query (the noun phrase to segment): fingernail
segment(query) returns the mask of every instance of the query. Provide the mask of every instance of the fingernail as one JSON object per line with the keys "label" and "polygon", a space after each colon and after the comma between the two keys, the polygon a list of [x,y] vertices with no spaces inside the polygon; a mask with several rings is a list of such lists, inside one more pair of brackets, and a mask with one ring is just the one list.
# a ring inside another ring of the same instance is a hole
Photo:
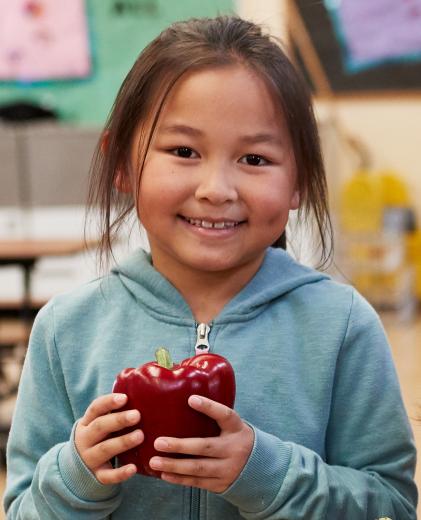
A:
{"label": "fingernail", "polygon": [[191,396],[190,399],[190,403],[194,405],[198,405],[198,406],[202,404],[202,399],[200,397],[196,396]]}
{"label": "fingernail", "polygon": [[150,466],[154,469],[161,469],[163,465],[162,466],[162,462],[159,458],[153,457],[150,461]]}
{"label": "fingernail", "polygon": [[126,468],[126,474],[129,475],[134,475],[137,471],[137,467],[133,464],[132,464]]}
{"label": "fingernail", "polygon": [[141,432],[140,430],[136,430],[132,432],[131,436],[134,441],[140,441],[141,439]]}
{"label": "fingernail", "polygon": [[155,442],[155,448],[158,450],[163,450],[168,449],[169,445],[166,440],[161,439],[157,439]]}
{"label": "fingernail", "polygon": [[126,399],[127,396],[124,394],[115,394],[114,397],[114,401],[117,403],[123,403]]}
{"label": "fingernail", "polygon": [[139,417],[139,413],[135,410],[130,410],[132,411],[127,412],[126,416],[128,421],[132,422],[136,421]]}

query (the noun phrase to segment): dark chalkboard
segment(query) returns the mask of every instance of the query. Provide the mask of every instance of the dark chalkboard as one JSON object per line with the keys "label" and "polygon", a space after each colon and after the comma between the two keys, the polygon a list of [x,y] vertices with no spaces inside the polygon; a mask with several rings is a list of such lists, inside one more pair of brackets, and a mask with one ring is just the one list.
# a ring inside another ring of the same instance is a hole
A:
{"label": "dark chalkboard", "polygon": [[294,57],[297,63],[304,73],[316,94],[323,95],[332,95],[403,94],[421,95],[421,62],[398,61],[386,63],[354,73],[347,73],[343,64],[343,57],[340,43],[337,38],[331,19],[324,5],[322,0],[289,0],[289,34]]}

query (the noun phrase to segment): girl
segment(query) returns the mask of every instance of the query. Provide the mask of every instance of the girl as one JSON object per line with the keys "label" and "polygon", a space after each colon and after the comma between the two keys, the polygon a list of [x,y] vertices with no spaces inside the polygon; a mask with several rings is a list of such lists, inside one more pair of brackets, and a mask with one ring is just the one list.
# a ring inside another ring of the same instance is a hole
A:
{"label": "girl", "polygon": [[[283,235],[290,210],[298,208],[301,215],[312,215],[322,236],[328,226],[325,179],[314,117],[307,90],[280,48],[254,24],[229,16],[176,23],[163,32],[143,51],[120,89],[93,166],[93,202],[101,202],[104,214],[103,247],[110,246],[114,231],[133,207],[148,235],[151,253],[139,250],[105,277],[52,300],[37,316],[24,369],[8,448],[8,481],[5,499],[8,518],[73,519],[241,519],[328,519],[373,520],[383,517],[402,520],[416,519],[416,490],[413,480],[415,457],[414,446],[386,338],[375,312],[352,288],[333,282],[328,276],[296,263],[284,250],[275,247]],[[158,438],[155,445],[161,456],[150,459],[151,468],[162,471],[162,479],[140,476],[132,464],[113,468],[110,459],[143,441],[142,419],[137,411],[119,411],[128,397],[110,393],[115,375],[124,368],[150,361],[157,345],[168,345],[177,361],[194,354],[197,324],[206,324],[211,351],[227,356],[235,369],[237,382],[236,412],[200,396],[190,396],[189,406],[217,420],[222,433],[216,438]],[[322,261],[330,255],[322,237]],[[139,425],[132,434],[119,431],[131,425]],[[110,220],[111,207],[119,209],[116,220]],[[184,459],[165,456],[173,453],[188,455]]]}

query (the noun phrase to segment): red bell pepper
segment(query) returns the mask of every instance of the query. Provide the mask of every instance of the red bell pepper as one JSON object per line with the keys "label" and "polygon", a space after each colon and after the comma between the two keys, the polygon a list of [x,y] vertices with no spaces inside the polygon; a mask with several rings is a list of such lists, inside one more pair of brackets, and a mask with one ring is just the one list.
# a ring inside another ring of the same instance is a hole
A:
{"label": "red bell pepper", "polygon": [[[154,448],[154,442],[157,437],[164,436],[183,438],[219,436],[220,429],[216,421],[190,407],[187,401],[192,394],[204,396],[233,408],[235,397],[235,378],[233,368],[225,358],[219,355],[208,353],[200,354],[173,365],[167,349],[157,349],[157,361],[147,363],[137,368],[127,368],[118,374],[113,387],[113,392],[124,393],[129,397],[124,409],[138,409],[141,415],[140,427],[144,431],[145,438],[142,444],[119,455],[118,460],[122,464],[134,463],[137,467],[137,472],[149,476],[159,477],[161,473],[149,467],[150,458],[159,454]],[[129,429],[125,429],[123,433],[131,431],[140,426],[136,426]],[[165,456],[182,456],[165,454]]]}

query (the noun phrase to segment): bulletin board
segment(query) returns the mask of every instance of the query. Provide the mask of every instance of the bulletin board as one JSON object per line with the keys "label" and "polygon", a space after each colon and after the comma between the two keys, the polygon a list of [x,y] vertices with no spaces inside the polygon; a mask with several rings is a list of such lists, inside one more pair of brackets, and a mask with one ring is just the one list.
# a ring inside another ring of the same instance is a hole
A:
{"label": "bulletin board", "polygon": [[0,0],[0,81],[23,82],[50,81],[58,79],[65,79],[84,78],[89,76],[91,68],[91,56],[84,0],[32,0]]}
{"label": "bulletin board", "polygon": [[400,2],[393,0],[321,0],[288,0],[288,14],[289,36],[293,58],[301,69],[316,94],[321,96],[356,95],[421,95],[421,0],[407,0]]}
{"label": "bulletin board", "polygon": [[[222,13],[234,13],[235,0],[35,0],[0,0],[0,6],[18,5],[25,10],[26,31],[20,31],[20,39],[29,40],[29,26],[38,25],[36,36],[40,44],[57,34],[57,46],[63,42],[68,52],[67,69],[53,73],[51,69],[35,80],[35,75],[22,77],[16,82],[16,76],[10,77],[10,71],[3,73],[3,81],[0,77],[0,105],[18,101],[24,101],[36,103],[57,113],[61,121],[87,126],[99,127],[103,125],[111,108],[119,87],[142,49],[170,23],[192,17],[213,16]],[[74,24],[71,32],[79,34],[78,42],[85,42],[76,54],[74,45],[69,46],[65,39],[58,38],[62,31],[56,32],[54,21],[61,27],[68,22]],[[48,9],[56,9],[55,14],[50,15]],[[3,35],[0,23],[0,43]],[[71,10],[74,15],[66,17]]]}

